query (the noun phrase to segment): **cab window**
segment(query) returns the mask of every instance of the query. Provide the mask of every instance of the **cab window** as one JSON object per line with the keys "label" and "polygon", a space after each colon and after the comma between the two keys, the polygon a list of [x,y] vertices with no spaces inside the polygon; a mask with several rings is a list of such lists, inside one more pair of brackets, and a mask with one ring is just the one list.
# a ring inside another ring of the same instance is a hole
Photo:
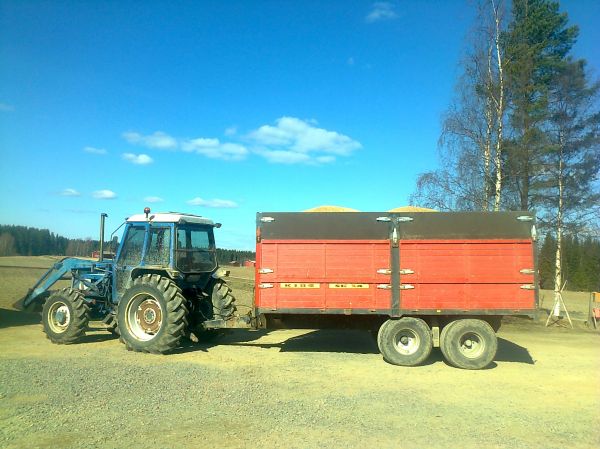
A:
{"label": "cab window", "polygon": [[212,233],[209,229],[198,227],[179,227],[177,230],[177,236],[176,261],[178,269],[184,272],[197,271],[210,271],[215,268],[216,262],[214,240]]}
{"label": "cab window", "polygon": [[145,263],[150,265],[169,266],[171,231],[170,227],[151,227],[149,233],[147,251],[146,249]]}
{"label": "cab window", "polygon": [[130,266],[135,266],[140,264],[142,256],[142,252],[145,235],[145,226],[131,226],[128,230],[124,240],[119,259],[119,265]]}

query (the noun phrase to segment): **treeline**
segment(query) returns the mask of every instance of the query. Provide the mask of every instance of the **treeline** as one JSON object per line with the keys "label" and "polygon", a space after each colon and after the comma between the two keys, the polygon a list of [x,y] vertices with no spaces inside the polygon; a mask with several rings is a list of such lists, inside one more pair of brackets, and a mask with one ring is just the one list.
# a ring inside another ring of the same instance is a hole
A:
{"label": "treeline", "polygon": [[[600,241],[591,237],[566,236],[562,242],[562,250],[563,260],[562,264],[563,282],[567,282],[565,289],[575,291],[600,291]],[[554,289],[555,257],[557,243],[552,233],[548,233],[540,249],[538,260],[541,287],[545,289]]]}
{"label": "treeline", "polygon": [[[46,229],[40,229],[31,227],[8,225],[0,225],[0,256],[31,256],[48,255],[67,256],[90,257],[94,251],[99,250],[99,241],[91,239],[71,239],[60,236]],[[224,249],[217,249],[217,260],[222,264],[234,261],[242,263],[246,260],[255,260],[255,252]],[[106,245],[106,252],[111,249],[110,244]]]}
{"label": "treeline", "polygon": [[28,256],[51,255],[76,256],[85,256],[89,257],[94,250],[98,249],[98,241],[89,239],[71,239],[60,236],[46,229],[40,229],[31,227],[7,225],[0,225],[0,256]]}

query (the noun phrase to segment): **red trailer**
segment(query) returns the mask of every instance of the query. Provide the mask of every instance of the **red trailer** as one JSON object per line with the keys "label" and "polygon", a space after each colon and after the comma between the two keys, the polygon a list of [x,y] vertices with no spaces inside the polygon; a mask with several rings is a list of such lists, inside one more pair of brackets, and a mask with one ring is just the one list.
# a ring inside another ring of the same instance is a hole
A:
{"label": "red trailer", "polygon": [[366,328],[376,333],[379,349],[389,363],[409,366],[421,363],[430,355],[432,347],[439,346],[448,362],[457,367],[475,369],[487,366],[494,358],[497,347],[496,333],[502,316],[513,315],[533,317],[538,307],[538,288],[534,215],[528,212],[409,213],[257,213],[255,312],[262,327],[320,327],[337,326]]}

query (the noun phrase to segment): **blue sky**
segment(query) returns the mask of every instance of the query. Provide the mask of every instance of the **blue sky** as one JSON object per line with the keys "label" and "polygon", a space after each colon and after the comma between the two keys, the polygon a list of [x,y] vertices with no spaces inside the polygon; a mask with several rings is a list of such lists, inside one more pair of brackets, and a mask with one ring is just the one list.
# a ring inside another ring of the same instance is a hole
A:
{"label": "blue sky", "polygon": [[[68,237],[96,237],[99,212],[109,213],[108,228],[115,229],[125,218],[149,205],[154,211],[183,211],[206,216],[224,224],[216,236],[221,247],[252,249],[256,211],[299,211],[326,203],[367,211],[385,210],[407,204],[418,173],[435,167],[441,115],[450,102],[468,29],[473,25],[474,7],[471,1],[302,1],[198,1],[194,2],[148,1],[0,1],[0,223],[44,227]],[[600,70],[600,1],[561,1],[561,7],[582,30],[574,55],[586,58],[597,75]]]}

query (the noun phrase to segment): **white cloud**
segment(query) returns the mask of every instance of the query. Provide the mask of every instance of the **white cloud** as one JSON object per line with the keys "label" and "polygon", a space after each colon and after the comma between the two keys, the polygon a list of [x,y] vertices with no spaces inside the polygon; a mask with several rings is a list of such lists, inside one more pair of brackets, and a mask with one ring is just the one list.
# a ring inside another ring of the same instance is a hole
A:
{"label": "white cloud", "polygon": [[234,143],[222,143],[216,138],[198,138],[183,142],[181,146],[184,151],[198,153],[210,158],[234,161],[245,159],[249,151],[242,145]]}
{"label": "white cloud", "polygon": [[256,153],[265,158],[268,162],[275,163],[285,164],[308,163],[311,161],[311,157],[306,154],[292,151],[280,150],[257,150]]}
{"label": "white cloud", "polygon": [[110,190],[104,189],[102,190],[94,191],[92,194],[93,198],[98,199],[115,199],[117,196],[117,194]]}
{"label": "white cloud", "polygon": [[197,197],[186,202],[188,205],[197,206],[201,206],[211,208],[237,208],[238,204],[235,202],[230,200],[216,199],[209,200],[205,200],[199,197]]}
{"label": "white cloud", "polygon": [[144,198],[144,202],[151,203],[156,203],[163,202],[164,200],[163,198],[156,196],[149,196]]}
{"label": "white cloud", "polygon": [[122,137],[129,143],[157,149],[174,149],[178,146],[177,141],[175,138],[161,131],[157,131],[150,135],[145,136],[133,131],[123,132]]}
{"label": "white cloud", "polygon": [[80,192],[74,189],[70,188],[67,188],[60,192],[61,197],[62,196],[73,197],[77,197],[81,195]]}
{"label": "white cloud", "polygon": [[139,165],[147,165],[152,163],[153,159],[149,156],[145,154],[141,154],[137,155],[132,153],[125,153],[122,155],[123,159],[124,159],[134,164]]}
{"label": "white cloud", "polygon": [[335,156],[348,156],[354,151],[363,147],[360,143],[343,134],[317,127],[315,120],[303,120],[292,117],[282,117],[276,120],[276,126],[264,125],[249,134],[249,138],[257,145],[254,151],[271,162],[278,163],[328,163],[333,161]]}
{"label": "white cloud", "polygon": [[384,2],[376,2],[372,4],[371,10],[365,19],[367,23],[372,23],[380,21],[391,20],[398,18],[399,16],[395,9],[397,7],[391,2],[382,1]]}
{"label": "white cloud", "polygon": [[224,134],[227,136],[233,136],[237,134],[237,128],[236,126],[232,126],[225,129]]}
{"label": "white cloud", "polygon": [[0,111],[7,112],[12,112],[16,109],[12,105],[4,103],[0,103]]}
{"label": "white cloud", "polygon": [[107,150],[106,149],[102,149],[89,146],[87,146],[83,148],[83,151],[87,153],[101,155],[105,155],[107,154]]}

